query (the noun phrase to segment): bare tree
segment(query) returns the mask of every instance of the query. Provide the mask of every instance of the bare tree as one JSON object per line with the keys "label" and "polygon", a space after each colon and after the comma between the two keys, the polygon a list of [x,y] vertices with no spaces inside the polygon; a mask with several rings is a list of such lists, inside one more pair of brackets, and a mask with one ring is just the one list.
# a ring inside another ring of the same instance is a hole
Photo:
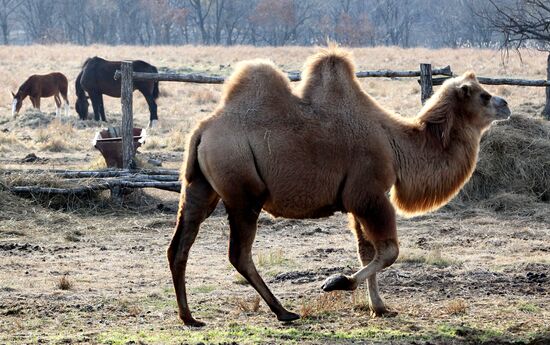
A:
{"label": "bare tree", "polygon": [[375,7],[373,10],[373,17],[375,25],[384,44],[408,47],[410,45],[411,31],[413,27],[418,20],[417,4],[412,0],[374,0]]}
{"label": "bare tree", "polygon": [[3,40],[3,44],[7,45],[9,44],[10,24],[10,18],[15,12],[23,3],[23,0],[0,0],[0,25],[2,32]]}
{"label": "bare tree", "polygon": [[207,19],[210,13],[214,0],[189,0],[189,2],[193,11],[193,17],[195,22],[200,30],[203,44],[210,44],[210,31],[207,24]]}
{"label": "bare tree", "polygon": [[[546,0],[517,0],[513,3],[509,5],[498,4],[493,0],[489,0],[496,10],[496,15],[492,16],[484,15],[485,19],[494,27],[503,34],[502,47],[506,49],[511,48],[515,49],[529,45],[534,45],[537,49],[549,52],[547,60],[547,80],[550,80],[550,3]],[[545,118],[550,120],[550,87],[546,87],[546,105],[542,113]]]}

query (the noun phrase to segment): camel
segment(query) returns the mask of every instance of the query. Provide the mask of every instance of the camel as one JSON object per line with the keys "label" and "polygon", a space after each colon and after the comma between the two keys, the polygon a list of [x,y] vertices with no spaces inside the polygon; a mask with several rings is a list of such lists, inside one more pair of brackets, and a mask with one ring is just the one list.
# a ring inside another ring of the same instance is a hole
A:
{"label": "camel", "polygon": [[511,114],[506,101],[490,94],[481,86],[472,72],[447,80],[427,102],[415,118],[404,118],[385,110],[362,89],[355,75],[355,67],[349,52],[333,47],[321,51],[306,60],[301,83],[293,90],[286,76],[271,61],[259,60],[241,62],[226,83],[220,104],[210,116],[199,124],[190,137],[182,171],[183,184],[174,235],[167,252],[181,319],[188,326],[204,326],[203,322],[194,319],[188,306],[185,282],[185,273],[189,252],[201,224],[212,212],[221,198],[225,206],[230,224],[229,261],[261,296],[280,321],[291,321],[299,318],[298,314],[288,311],[271,292],[257,271],[251,253],[260,212],[264,210],[274,216],[298,219],[326,217],[338,211],[349,214],[351,227],[355,234],[361,268],[351,276],[337,274],[328,278],[322,287],[324,291],[356,289],[362,282],[367,281],[370,309],[373,316],[396,315],[385,304],[378,291],[376,273],[394,263],[399,252],[396,228],[396,211],[407,216],[425,213],[437,209],[454,197],[471,176],[476,164],[481,135],[495,119],[505,119]]}

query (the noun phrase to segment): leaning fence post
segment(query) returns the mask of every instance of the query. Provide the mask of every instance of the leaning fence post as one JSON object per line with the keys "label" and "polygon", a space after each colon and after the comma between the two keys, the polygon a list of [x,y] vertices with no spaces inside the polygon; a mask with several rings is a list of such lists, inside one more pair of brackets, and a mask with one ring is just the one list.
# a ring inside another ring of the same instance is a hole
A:
{"label": "leaning fence post", "polygon": [[[543,117],[547,120],[550,120],[550,86],[545,87],[546,93],[546,101],[545,106],[542,112]],[[550,81],[550,54],[549,52],[547,59],[547,81]]]}
{"label": "leaning fence post", "polygon": [[123,169],[131,169],[135,168],[134,156],[133,133],[133,115],[132,111],[133,93],[133,81],[132,76],[133,70],[131,61],[123,61],[121,64],[121,93],[122,115],[122,122],[121,126],[122,138],[122,145]]}
{"label": "leaning fence post", "polygon": [[421,93],[421,101],[423,105],[427,99],[431,96],[433,92],[432,71],[431,64],[422,63],[420,66],[420,71]]}

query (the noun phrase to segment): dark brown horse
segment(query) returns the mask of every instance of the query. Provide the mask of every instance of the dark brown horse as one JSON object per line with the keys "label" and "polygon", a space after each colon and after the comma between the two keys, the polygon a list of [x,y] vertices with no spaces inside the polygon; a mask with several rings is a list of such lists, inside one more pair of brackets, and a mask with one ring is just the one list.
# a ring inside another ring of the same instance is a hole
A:
{"label": "dark brown horse", "polygon": [[[89,104],[87,99],[91,98],[94,114],[95,121],[106,121],[103,100],[103,94],[113,97],[121,98],[121,81],[114,79],[115,71],[121,69],[121,61],[110,61],[97,57],[93,57],[86,60],[83,65],[82,69],[75,82],[75,86],[77,97],[75,108],[81,120],[85,120],[88,116],[88,108]],[[146,99],[150,112],[150,128],[158,120],[156,100],[159,94],[158,82],[150,81],[134,81],[134,88],[140,91]],[[157,67],[140,60],[132,61],[133,71],[140,72],[157,73]]]}
{"label": "dark brown horse", "polygon": [[66,77],[62,73],[56,72],[44,75],[32,75],[21,85],[15,95],[12,91],[13,98],[12,107],[12,116],[15,117],[21,108],[23,101],[28,95],[34,108],[40,109],[40,99],[42,98],[54,96],[56,107],[56,115],[58,116],[60,112],[61,102],[59,95],[65,100],[65,115],[68,116],[69,110],[69,104],[67,96],[68,82]]}

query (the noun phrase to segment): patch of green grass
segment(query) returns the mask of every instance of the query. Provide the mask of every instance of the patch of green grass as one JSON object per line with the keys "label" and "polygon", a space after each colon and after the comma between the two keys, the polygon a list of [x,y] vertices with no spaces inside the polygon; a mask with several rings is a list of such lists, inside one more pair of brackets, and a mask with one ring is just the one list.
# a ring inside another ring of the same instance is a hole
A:
{"label": "patch of green grass", "polygon": [[358,341],[366,339],[379,340],[401,339],[411,337],[411,333],[393,329],[383,329],[375,327],[359,328],[347,331],[318,331],[299,327],[301,326],[276,328],[244,325],[240,323],[231,323],[225,328],[221,328],[198,330],[173,330],[143,331],[111,330],[97,335],[97,341],[102,344],[121,345],[130,342],[153,344],[161,343],[166,344],[186,343],[190,344],[205,343],[224,343],[237,342],[241,344],[252,344],[268,342],[285,343],[298,343],[302,341],[311,341],[320,343],[346,341]]}
{"label": "patch of green grass", "polygon": [[255,261],[258,266],[262,268],[270,268],[276,266],[287,266],[293,263],[290,259],[285,258],[284,253],[282,249],[277,249],[273,250],[263,252],[263,251],[259,252],[256,256],[256,260]]}
{"label": "patch of green grass", "polygon": [[405,251],[401,253],[397,261],[404,263],[412,263],[432,265],[441,268],[443,268],[455,265],[460,265],[461,262],[450,258],[444,257],[439,249],[434,249],[427,253],[423,252],[422,253],[410,252]]}
{"label": "patch of green grass", "polygon": [[175,296],[172,295],[172,297],[162,295],[158,293],[151,293],[144,298],[140,300],[138,304],[140,304],[147,308],[161,309],[172,308],[177,311],[177,304]]}
{"label": "patch of green grass", "polygon": [[204,294],[212,292],[216,290],[216,286],[214,285],[204,284],[206,285],[201,285],[197,287],[190,289],[190,293],[199,293]]}
{"label": "patch of green grass", "polygon": [[534,303],[526,302],[519,302],[517,306],[518,310],[529,313],[539,313],[541,310],[541,308],[535,304]]}
{"label": "patch of green grass", "polygon": [[437,327],[437,336],[445,338],[463,338],[478,343],[482,343],[491,340],[501,339],[504,337],[504,333],[502,330],[490,328],[486,329],[481,329],[466,325],[456,325],[442,324]]}

